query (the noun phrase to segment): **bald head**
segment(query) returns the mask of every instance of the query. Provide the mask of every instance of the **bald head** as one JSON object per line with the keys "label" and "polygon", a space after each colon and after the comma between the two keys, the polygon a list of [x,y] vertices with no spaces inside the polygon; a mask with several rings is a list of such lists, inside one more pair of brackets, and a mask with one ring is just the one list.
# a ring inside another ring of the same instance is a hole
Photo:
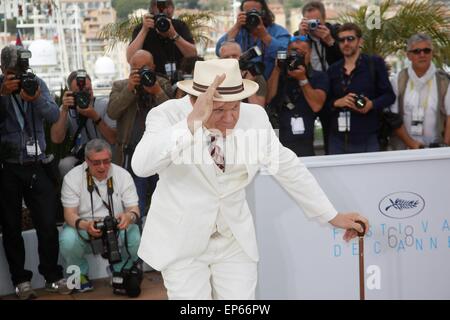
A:
{"label": "bald head", "polygon": [[146,66],[152,70],[154,70],[154,62],[153,57],[151,53],[145,50],[139,50],[131,57],[130,62],[131,69],[139,69],[143,67],[144,66]]}
{"label": "bald head", "polygon": [[228,42],[224,42],[220,48],[219,53],[221,59],[231,58],[235,59],[239,59],[240,56],[242,52],[240,45],[236,42],[232,42],[226,41]]}

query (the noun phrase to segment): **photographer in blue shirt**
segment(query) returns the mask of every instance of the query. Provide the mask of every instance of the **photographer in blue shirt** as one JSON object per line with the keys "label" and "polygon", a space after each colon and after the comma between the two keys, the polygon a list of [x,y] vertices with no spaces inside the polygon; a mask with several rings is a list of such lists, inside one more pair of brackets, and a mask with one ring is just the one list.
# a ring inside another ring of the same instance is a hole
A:
{"label": "photographer in blue shirt", "polygon": [[286,55],[286,59],[281,59],[281,54],[269,80],[269,98],[273,101],[269,107],[276,108],[279,115],[279,134],[280,142],[286,147],[295,152],[297,156],[311,156],[315,155],[314,146],[314,123],[318,113],[324,106],[329,88],[329,82],[326,72],[318,71],[314,70],[311,65],[311,40],[307,35],[292,36]]}
{"label": "photographer in blue shirt", "polygon": [[395,96],[389,80],[386,66],[384,61],[381,57],[362,54],[361,49],[363,42],[361,29],[355,23],[345,23],[338,30],[338,40],[344,59],[333,64],[328,70],[328,74],[331,86],[329,96],[329,104],[332,114],[329,141],[329,154],[335,154],[369,152],[375,152],[380,150],[378,138],[380,123],[379,117],[381,112],[395,101]]}
{"label": "photographer in blue shirt", "polygon": [[236,41],[240,45],[243,52],[256,45],[261,49],[262,53],[260,57],[254,59],[254,61],[263,61],[265,68],[263,76],[268,79],[274,67],[277,51],[282,50],[286,50],[290,36],[289,32],[284,28],[274,22],[274,15],[269,9],[265,0],[242,0],[240,8],[241,12],[239,14],[236,22],[230,30],[218,40],[216,47],[216,55],[220,56],[219,51],[224,41]]}

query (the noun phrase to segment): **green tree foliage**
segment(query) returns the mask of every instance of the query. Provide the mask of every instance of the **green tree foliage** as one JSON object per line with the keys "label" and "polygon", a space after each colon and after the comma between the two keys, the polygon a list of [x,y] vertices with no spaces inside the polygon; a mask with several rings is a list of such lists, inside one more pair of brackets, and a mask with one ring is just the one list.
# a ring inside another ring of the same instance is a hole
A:
{"label": "green tree foliage", "polygon": [[[128,42],[131,40],[132,32],[136,26],[143,22],[141,17],[132,17],[132,18],[121,21],[115,23],[111,23],[103,27],[98,36],[102,39],[107,39],[109,42],[109,48],[112,49],[117,42]],[[205,11],[192,14],[181,14],[178,18],[186,23],[192,34],[195,42],[206,46],[211,39],[207,36],[208,24],[214,21],[213,13]]]}
{"label": "green tree foliage", "polygon": [[358,10],[349,12],[341,18],[341,22],[355,22],[362,28],[364,43],[363,51],[370,54],[376,54],[386,58],[389,55],[400,55],[404,54],[407,39],[414,34],[420,32],[427,33],[433,40],[435,51],[435,57],[437,65],[446,64],[450,64],[450,42],[449,38],[450,30],[450,18],[447,12],[446,6],[441,3],[436,3],[425,1],[414,1],[396,5],[393,0],[385,0],[380,3],[381,23],[380,28],[368,29],[372,25],[367,23],[370,13],[367,6],[361,6]]}
{"label": "green tree foliage", "polygon": [[113,7],[117,12],[118,21],[119,20],[127,19],[129,14],[131,14],[134,10],[142,8],[147,9],[149,8],[150,0],[112,0],[112,5]]}

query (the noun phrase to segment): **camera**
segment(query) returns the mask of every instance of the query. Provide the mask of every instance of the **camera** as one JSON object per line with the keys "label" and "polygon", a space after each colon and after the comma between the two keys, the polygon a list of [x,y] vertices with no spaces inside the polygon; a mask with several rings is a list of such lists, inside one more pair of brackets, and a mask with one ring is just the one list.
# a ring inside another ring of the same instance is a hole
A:
{"label": "camera", "polygon": [[112,264],[117,263],[121,261],[121,255],[119,249],[119,245],[117,236],[118,230],[118,222],[115,218],[110,216],[106,216],[102,221],[97,221],[94,223],[94,227],[102,232],[102,236],[99,238],[90,238],[91,242],[92,250],[94,254],[101,254],[103,258],[108,259],[109,263]]}
{"label": "camera", "polygon": [[156,73],[147,67],[145,66],[140,69],[139,69],[138,73],[140,77],[140,85],[144,87],[152,87],[156,82]]}
{"label": "camera", "polygon": [[135,262],[132,267],[128,269],[123,269],[119,272],[113,272],[112,283],[113,293],[119,295],[126,295],[130,297],[135,297],[139,296],[141,292],[140,285],[142,281],[143,277],[143,273],[141,269],[140,269]]}
{"label": "camera", "polygon": [[260,21],[261,13],[259,12],[255,9],[251,9],[250,11],[246,12],[246,19],[245,26],[248,31],[250,31],[257,27],[260,23]]}
{"label": "camera", "polygon": [[362,109],[364,108],[366,104],[366,100],[364,95],[362,94],[358,94],[354,97],[355,105],[358,109]]}
{"label": "camera", "polygon": [[253,76],[260,75],[264,72],[264,64],[261,62],[250,61],[256,57],[261,56],[262,53],[259,47],[255,46],[242,53],[239,59],[239,66],[242,71],[249,71]]}
{"label": "camera", "polygon": [[39,87],[39,83],[36,75],[28,71],[30,69],[29,64],[29,60],[32,56],[31,51],[23,49],[24,48],[19,48],[17,52],[18,56],[16,67],[16,70],[19,72],[15,75],[15,79],[20,80],[19,90],[15,93],[19,93],[22,88],[27,95],[31,96],[35,95]]}
{"label": "camera", "polygon": [[291,49],[286,59],[287,70],[292,71],[298,69],[299,66],[306,66],[305,62],[305,58],[304,55],[298,53],[295,49]]}
{"label": "camera", "polygon": [[72,94],[75,102],[73,108],[79,107],[80,109],[84,109],[88,108],[91,100],[91,94],[87,88],[86,87],[87,72],[84,70],[78,70],[77,73],[76,78],[76,82],[77,86],[79,89],[79,91]]}
{"label": "camera", "polygon": [[170,21],[168,17],[165,13],[163,13],[164,9],[166,9],[167,5],[166,0],[157,0],[157,7],[159,12],[154,18],[155,23],[155,27],[158,31],[162,33],[167,32],[170,28]]}
{"label": "camera", "polygon": [[310,31],[313,31],[317,29],[320,24],[320,20],[318,19],[310,19],[308,20],[307,21],[308,27]]}

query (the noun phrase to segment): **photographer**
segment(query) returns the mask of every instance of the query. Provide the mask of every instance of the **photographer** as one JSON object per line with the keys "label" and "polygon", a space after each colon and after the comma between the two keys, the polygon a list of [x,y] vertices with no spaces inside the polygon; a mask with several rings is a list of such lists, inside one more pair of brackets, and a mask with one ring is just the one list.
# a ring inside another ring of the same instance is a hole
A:
{"label": "photographer", "polygon": [[116,122],[112,120],[107,116],[106,112],[108,100],[104,98],[96,99],[94,96],[90,76],[83,70],[80,70],[71,72],[67,80],[69,90],[64,93],[58,121],[51,126],[51,136],[52,142],[58,144],[63,142],[68,129],[71,137],[71,155],[60,160],[59,166],[59,170],[62,177],[76,165],[80,164],[84,159],[83,153],[85,144],[90,140],[96,138],[102,138],[112,145],[116,143]]}
{"label": "photographer", "polygon": [[[303,18],[299,26],[299,30],[294,33],[294,35],[308,35],[311,39],[312,48],[311,55],[311,65],[314,70],[326,72],[329,66],[343,58],[337,40],[337,32],[339,25],[333,25],[327,22],[326,21],[326,13],[324,4],[319,1],[312,1],[306,3],[302,8],[302,12]],[[329,108],[323,108],[318,114],[322,127],[325,153],[328,154],[328,140],[331,114],[330,116]]]}
{"label": "photographer", "polygon": [[293,36],[290,41],[287,55],[285,59],[279,58],[269,81],[271,95],[276,94],[270,107],[278,109],[279,121],[279,134],[280,142],[286,147],[295,152],[297,156],[311,156],[315,155],[314,148],[314,124],[316,115],[324,106],[329,88],[328,76],[325,72],[317,71],[312,68],[310,63],[311,55],[311,39],[307,36]]}
{"label": "photographer", "polygon": [[269,9],[265,0],[245,0],[241,2],[240,11],[236,22],[230,30],[218,40],[216,47],[216,55],[220,56],[220,49],[224,41],[234,41],[238,43],[243,51],[246,51],[252,47],[258,46],[263,54],[256,60],[263,62],[265,69],[263,75],[268,80],[274,66],[277,51],[282,50],[286,50],[290,36],[287,30],[274,22],[274,15]]}
{"label": "photographer", "polygon": [[150,14],[145,15],[142,23],[135,28],[132,35],[132,40],[127,49],[127,61],[131,64],[131,58],[138,50],[143,49],[151,53],[154,59],[155,67],[155,71],[168,76],[173,83],[180,79],[175,79],[176,71],[180,68],[180,64],[183,57],[193,57],[197,56],[197,52],[192,34],[185,23],[178,19],[172,19],[174,5],[172,0],[152,0],[150,4]]}
{"label": "photographer", "polygon": [[249,49],[245,54],[242,54],[240,45],[235,42],[231,42],[225,41],[222,45],[220,49],[220,58],[225,59],[230,58],[239,60],[243,79],[246,79],[254,81],[259,85],[258,91],[253,95],[247,98],[246,102],[260,105],[265,108],[266,104],[267,82],[261,72],[260,68],[257,67],[259,66],[252,61],[251,60],[258,55],[253,53],[256,50],[253,48]]}
{"label": "photographer", "polygon": [[345,23],[338,30],[338,40],[344,59],[337,62],[327,69],[331,87],[330,93],[331,123],[329,141],[329,154],[375,152],[380,150],[378,137],[379,131],[379,117],[381,112],[395,101],[395,95],[389,80],[385,62],[381,57],[362,54],[361,49],[363,42],[361,29],[355,23]]}
{"label": "photographer", "polygon": [[0,178],[1,204],[0,219],[3,229],[3,243],[12,281],[19,299],[31,299],[37,297],[31,286],[32,272],[25,269],[25,249],[22,234],[22,202],[23,198],[30,211],[33,223],[36,229],[39,252],[39,272],[44,276],[46,290],[63,294],[68,294],[72,291],[67,288],[62,267],[57,264],[59,251],[58,232],[56,227],[57,197],[52,182],[46,172],[44,163],[46,159],[46,142],[44,130],[44,121],[54,123],[58,117],[58,108],[53,100],[45,83],[39,78],[29,71],[29,60],[31,52],[22,48],[11,45],[1,49],[1,68],[3,74],[0,78],[0,107],[4,116],[0,125],[0,132],[2,143],[15,147],[15,154],[3,160]]}
{"label": "photographer", "polygon": [[[139,217],[138,198],[133,180],[129,173],[122,168],[111,163],[112,157],[110,145],[105,141],[98,139],[93,139],[86,144],[85,151],[85,162],[71,170],[64,178],[61,197],[64,208],[65,225],[60,235],[60,243],[61,253],[67,265],[78,265],[81,271],[80,287],[78,291],[82,292],[92,290],[93,286],[88,276],[88,265],[85,255],[91,252],[97,253],[96,240],[100,239],[100,249],[104,249],[104,255],[113,265],[114,272],[118,272],[122,270],[129,269],[138,258],[137,253],[140,241],[139,227],[134,223],[138,221]],[[118,233],[123,244],[126,240],[128,246],[119,251],[117,240]],[[106,221],[112,221],[112,230],[108,229]],[[109,231],[113,231],[113,237],[108,237]],[[131,254],[131,259],[126,258]],[[99,227],[102,223],[105,227]]]}
{"label": "photographer", "polygon": [[130,163],[135,147],[140,140],[144,132],[147,113],[154,107],[169,99],[172,95],[172,88],[170,82],[166,79],[155,74],[154,69],[155,67],[152,56],[148,51],[142,50],[138,50],[133,56],[130,61],[131,72],[129,78],[125,80],[114,81],[107,109],[108,117],[117,121],[117,147],[114,156],[114,162],[129,171],[132,175],[136,185],[139,198],[139,209],[145,216],[148,191],[153,192],[157,181],[157,176],[146,178],[142,178],[135,176],[130,167]]}
{"label": "photographer", "polygon": [[449,88],[450,78],[446,72],[437,68],[432,61],[433,55],[433,46],[431,37],[426,34],[419,33],[409,37],[407,44],[407,56],[411,63],[409,67],[404,69],[392,79],[392,85],[397,97],[396,101],[392,107],[392,111],[400,116],[404,122],[404,126],[395,131],[401,141],[393,139],[393,148],[397,149],[447,146],[450,145],[450,92]]}

